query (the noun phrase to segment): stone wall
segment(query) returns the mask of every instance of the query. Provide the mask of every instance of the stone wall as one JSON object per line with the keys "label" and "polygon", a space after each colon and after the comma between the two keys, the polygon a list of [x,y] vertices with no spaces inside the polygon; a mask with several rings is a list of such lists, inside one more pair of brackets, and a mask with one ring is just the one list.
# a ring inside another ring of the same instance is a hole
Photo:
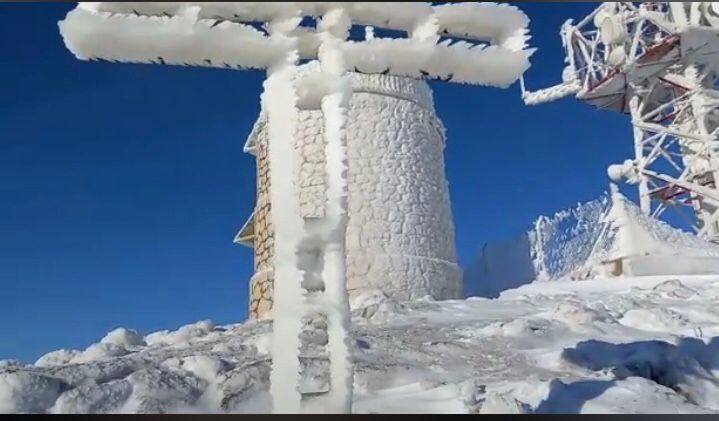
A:
{"label": "stone wall", "polygon": [[[455,239],[443,158],[444,130],[434,111],[431,91],[426,82],[393,76],[352,74],[355,94],[351,98],[347,130],[348,181],[347,274],[350,293],[366,288],[377,288],[396,298],[404,300],[430,295],[437,299],[456,298],[461,293],[461,272],[456,263]],[[251,282],[251,317],[267,317],[271,308],[272,286],[272,229],[269,217],[269,182],[266,131],[260,127],[254,140],[257,157],[258,198],[255,213],[255,273]],[[325,168],[322,114],[320,110],[301,110],[298,117],[298,135],[294,142],[300,157],[298,173],[301,213],[307,219],[324,217],[325,193]]]}
{"label": "stone wall", "polygon": [[256,142],[257,186],[257,197],[254,220],[254,235],[255,272],[250,282],[250,317],[255,318],[268,314],[272,304],[272,254],[274,237],[270,219],[270,198],[269,189],[270,185],[269,172],[268,152],[266,139],[267,135],[265,130],[260,130]]}

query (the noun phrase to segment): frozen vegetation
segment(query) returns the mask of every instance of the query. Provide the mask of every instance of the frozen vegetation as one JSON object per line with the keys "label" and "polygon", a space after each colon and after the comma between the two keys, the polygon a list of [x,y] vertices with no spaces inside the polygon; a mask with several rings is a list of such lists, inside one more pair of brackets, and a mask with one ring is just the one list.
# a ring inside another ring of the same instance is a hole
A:
{"label": "frozen vegetation", "polygon": [[[355,364],[354,412],[571,412],[719,412],[719,276],[650,277],[533,283],[504,293],[497,299],[474,298],[437,302],[425,299],[409,303],[394,302],[377,293],[368,293],[354,298],[352,339]],[[173,330],[142,336],[131,330],[117,329],[83,351],[64,350],[50,353],[31,366],[15,361],[0,362],[0,412],[105,413],[110,412],[262,412],[270,411],[269,386],[271,335],[269,321],[221,326],[205,321]],[[303,321],[301,356],[303,395],[326,392],[329,372],[326,350],[327,335],[322,318],[308,318]]]}

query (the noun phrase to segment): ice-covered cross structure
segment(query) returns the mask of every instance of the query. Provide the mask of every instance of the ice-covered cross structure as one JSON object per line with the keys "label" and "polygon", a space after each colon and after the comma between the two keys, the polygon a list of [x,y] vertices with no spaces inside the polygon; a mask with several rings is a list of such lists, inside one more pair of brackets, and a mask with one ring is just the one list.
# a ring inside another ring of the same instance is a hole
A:
{"label": "ice-covered cross structure", "polygon": [[[336,2],[234,3],[120,3],[80,3],[59,25],[67,47],[80,59],[244,69],[265,69],[267,73],[262,101],[264,144],[268,169],[269,218],[272,222],[272,280],[271,297],[273,329],[271,392],[275,412],[350,412],[353,380],[349,323],[346,246],[349,220],[348,203],[377,200],[366,191],[348,186],[348,176],[355,158],[349,159],[347,151],[357,151],[356,145],[348,145],[347,129],[357,115],[353,108],[353,91],[391,97],[404,89],[401,99],[431,107],[430,93],[421,78],[486,86],[508,87],[529,67],[527,17],[515,7],[490,3],[457,3],[453,4]],[[302,319],[309,314],[320,314],[327,326],[327,350],[329,355],[330,389],[316,397],[300,393],[300,358]],[[453,238],[448,201],[421,203],[425,197],[448,198],[443,175],[433,175],[441,184],[419,184],[416,192],[406,190],[380,204],[376,219],[395,209],[404,212],[403,201],[420,199],[419,205],[443,211],[446,238]],[[303,163],[320,162],[321,206],[304,216]],[[297,144],[305,110],[321,113],[321,139],[309,158]],[[395,178],[423,177],[422,162],[409,162]],[[388,188],[396,187],[397,181],[385,174],[370,182]],[[362,90],[371,77],[381,78],[378,84],[389,89]],[[397,284],[399,289],[410,288],[418,280],[408,277]],[[387,124],[369,112],[366,126]],[[398,124],[415,124],[404,111],[400,112]],[[368,141],[365,149],[359,148],[358,155],[371,154],[375,145]],[[396,138],[403,151],[416,139]],[[352,39],[357,27],[364,27],[364,39]],[[425,194],[428,186],[437,191],[435,196]],[[431,261],[434,257],[408,256]],[[402,105],[391,104],[395,113]],[[368,140],[360,136],[352,142]],[[418,219],[416,225],[429,224]]]}
{"label": "ice-covered cross structure", "polygon": [[532,105],[555,100],[571,95],[598,108],[613,110],[629,114],[633,126],[634,158],[608,168],[608,175],[614,181],[622,180],[638,186],[640,207],[644,213],[659,217],[669,206],[686,206],[694,210],[696,234],[710,241],[719,242],[719,92],[716,87],[719,68],[719,2],[605,2],[576,24],[571,20],[564,23],[560,33],[566,53],[566,66],[561,84],[549,88],[523,94],[526,103]]}

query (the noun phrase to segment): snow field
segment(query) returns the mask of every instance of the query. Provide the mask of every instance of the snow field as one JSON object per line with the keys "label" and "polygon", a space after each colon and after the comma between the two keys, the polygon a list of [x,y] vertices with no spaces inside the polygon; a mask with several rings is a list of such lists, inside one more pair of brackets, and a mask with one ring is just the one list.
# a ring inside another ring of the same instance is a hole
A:
{"label": "snow field", "polygon": [[[360,413],[408,412],[659,413],[702,413],[719,411],[719,276],[656,276],[606,280],[541,282],[504,292],[499,299],[471,298],[467,300],[396,302],[376,291],[367,291],[353,299],[353,325],[351,333],[355,372],[353,410]],[[144,336],[145,345],[137,345],[122,356],[96,355],[93,361],[70,363],[57,360],[55,364],[25,364],[9,361],[0,363],[0,409],[4,412],[99,413],[126,412],[269,412],[272,406],[269,391],[271,324],[265,321],[200,329],[193,327],[158,334],[186,338],[171,345],[148,340],[157,334]],[[301,392],[308,393],[328,390],[329,380],[326,326],[321,318],[311,317],[304,322],[300,355],[302,370]],[[642,314],[642,324],[637,323],[636,314]],[[68,356],[81,351],[64,351]]]}

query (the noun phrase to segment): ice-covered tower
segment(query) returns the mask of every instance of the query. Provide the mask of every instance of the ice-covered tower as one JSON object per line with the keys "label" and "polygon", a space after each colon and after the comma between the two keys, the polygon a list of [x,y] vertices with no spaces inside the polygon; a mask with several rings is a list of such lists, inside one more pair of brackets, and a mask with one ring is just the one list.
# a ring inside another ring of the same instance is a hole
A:
{"label": "ice-covered tower", "polygon": [[614,182],[623,181],[638,186],[639,204],[644,213],[659,217],[667,208],[684,206],[692,209],[695,219],[695,230],[698,236],[719,243],[719,75],[719,2],[605,2],[576,24],[570,19],[563,25],[560,32],[566,53],[566,64],[562,84],[533,92],[523,92],[526,104],[539,104],[571,95],[601,109],[615,110],[629,115],[633,126],[634,158],[609,167],[608,174]]}
{"label": "ice-covered tower", "polygon": [[[80,59],[201,66],[234,69],[262,69],[267,71],[261,102],[263,111],[247,147],[258,154],[259,192],[256,214],[239,233],[237,241],[256,244],[259,273],[253,278],[254,314],[268,315],[272,304],[271,394],[274,412],[298,413],[314,405],[328,412],[351,412],[353,376],[348,289],[377,286],[403,299],[429,292],[441,299],[458,293],[459,276],[454,260],[453,233],[442,160],[443,134],[433,111],[430,90],[419,78],[507,88],[529,67],[527,18],[520,10],[506,5],[469,3],[435,5],[427,3],[309,2],[114,3],[101,2],[81,4],[58,24],[67,47]],[[303,318],[316,316],[326,321],[330,389],[310,401],[300,392]],[[352,30],[364,28],[364,39],[351,38]],[[375,28],[390,36],[375,37]],[[302,60],[314,63],[301,69]]]}
{"label": "ice-covered tower", "polygon": [[[443,157],[445,142],[444,127],[435,112],[430,86],[422,80],[388,75],[369,75],[353,73],[351,77],[354,93],[350,101],[347,132],[348,223],[346,240],[347,262],[347,281],[350,292],[372,287],[398,299],[410,299],[430,295],[437,299],[456,298],[461,290],[461,271],[456,262],[454,231]],[[270,217],[269,178],[267,147],[266,115],[261,113],[246,143],[245,150],[257,157],[257,200],[254,212],[238,235],[236,241],[255,248],[255,273],[251,281],[251,314],[255,317],[267,316],[272,304],[272,225]],[[325,192],[323,116],[321,110],[300,110],[294,146],[301,158],[298,176],[301,214],[307,221],[324,216]],[[300,70],[304,74],[317,70],[313,63]]]}
{"label": "ice-covered tower", "polygon": [[[268,73],[262,111],[245,149],[257,155],[258,189],[256,210],[240,231],[235,241],[255,246],[255,274],[252,279],[251,315],[266,316],[279,295],[272,283],[295,286],[294,278],[302,276],[304,291],[323,291],[327,274],[319,271],[328,270],[351,290],[374,287],[401,300],[427,295],[440,299],[456,297],[460,290],[460,271],[456,264],[453,226],[443,162],[444,130],[434,111],[431,92],[424,79],[500,87],[510,86],[528,66],[528,17],[512,6],[489,3],[460,3],[436,5],[421,3],[312,2],[269,4],[250,2],[230,3],[146,2],[119,3],[103,2],[80,4],[59,26],[67,46],[80,59],[202,66],[235,69],[266,69]],[[277,69],[295,75],[293,85],[270,90]],[[292,199],[270,207],[272,193]],[[274,132],[268,114],[283,115]],[[275,159],[270,159],[272,138],[276,138]],[[278,276],[277,259],[288,272]],[[325,119],[328,106],[335,120]],[[323,133],[328,126],[338,131],[334,134]],[[345,92],[347,75],[352,88]],[[311,64],[294,68],[302,60]]]}

